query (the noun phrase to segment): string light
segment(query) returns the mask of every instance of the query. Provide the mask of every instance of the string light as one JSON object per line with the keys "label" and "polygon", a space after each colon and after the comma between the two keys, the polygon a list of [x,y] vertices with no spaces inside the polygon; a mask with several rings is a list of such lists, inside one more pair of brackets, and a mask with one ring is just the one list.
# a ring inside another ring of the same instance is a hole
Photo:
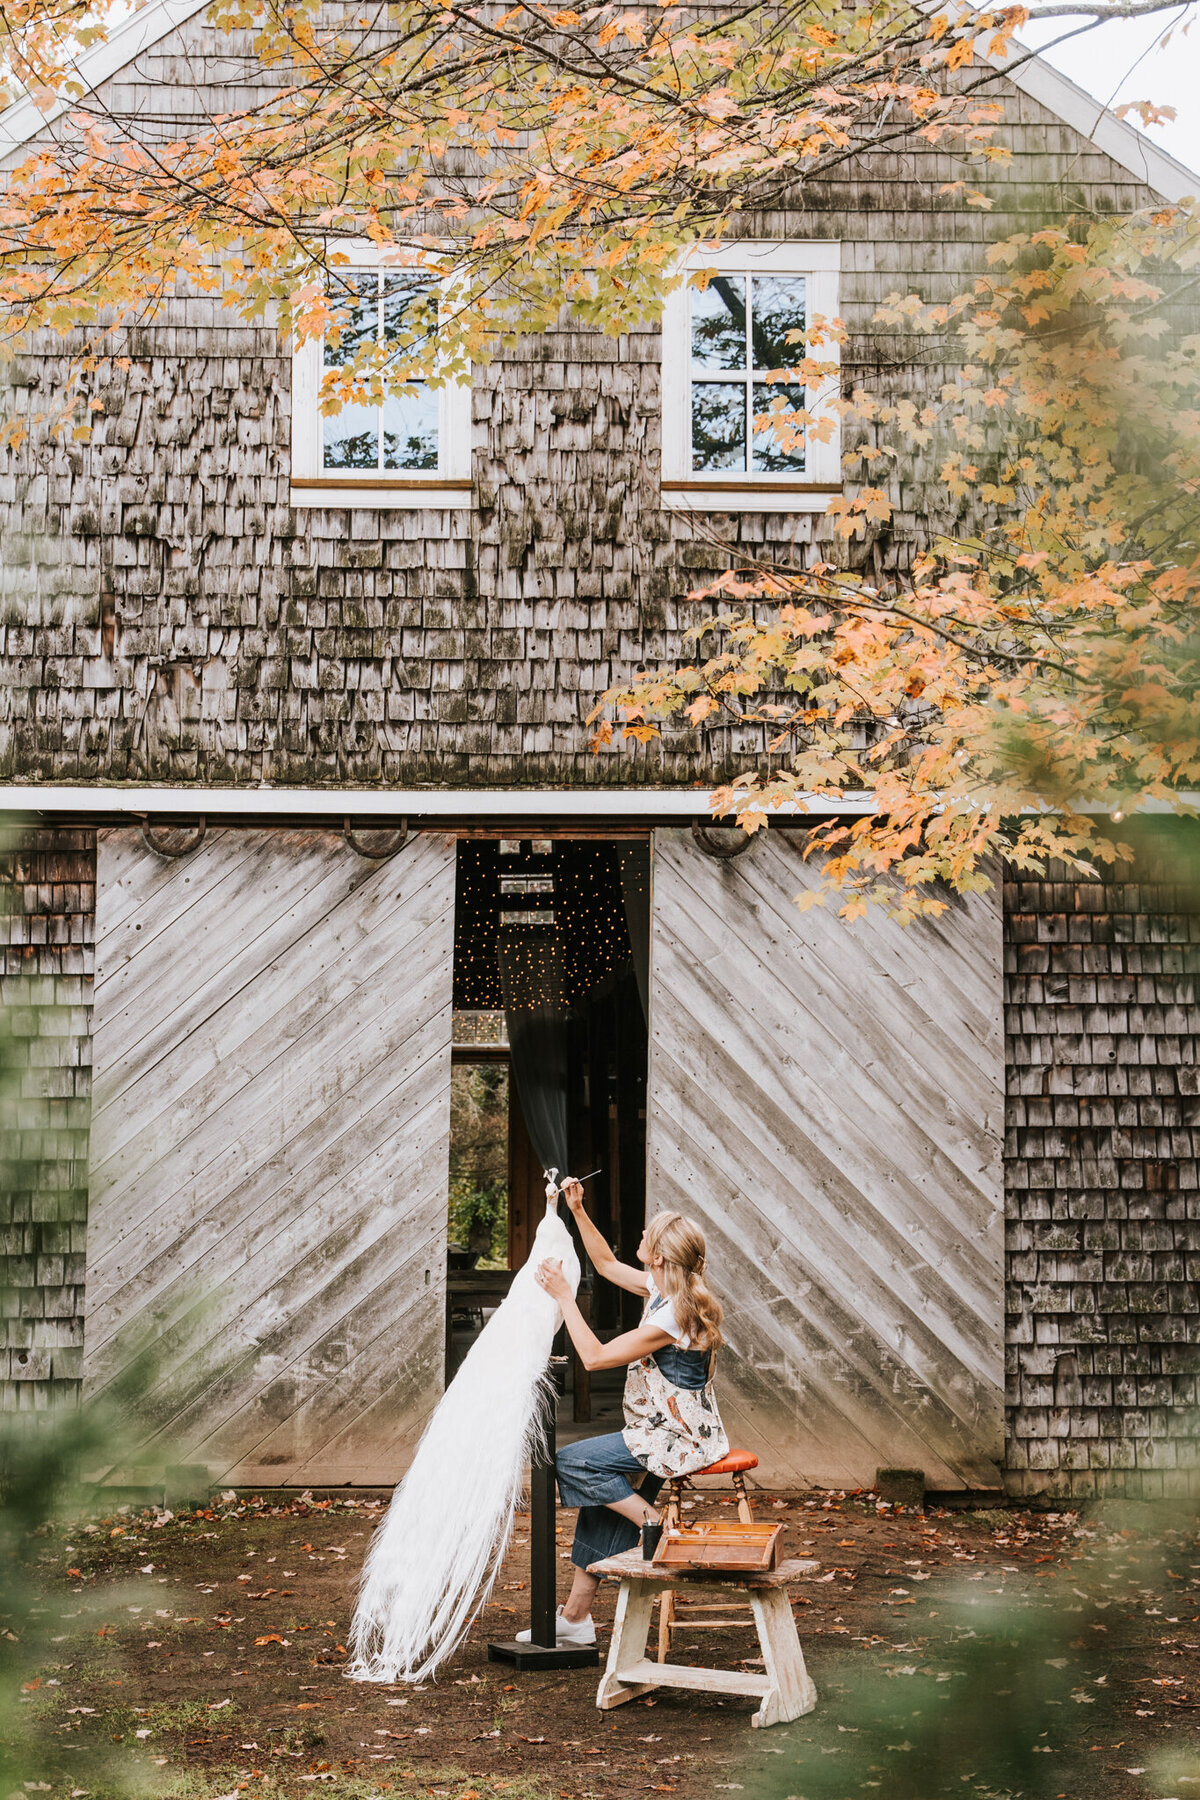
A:
{"label": "string light", "polygon": [[460,846],[455,939],[455,1007],[463,1011],[501,1011],[505,1005],[499,951],[504,943],[511,983],[520,974],[520,1004],[574,1012],[601,988],[632,970],[633,956],[626,913],[626,898],[644,898],[648,885],[648,846],[535,841],[531,847],[505,840],[497,844],[467,844]]}

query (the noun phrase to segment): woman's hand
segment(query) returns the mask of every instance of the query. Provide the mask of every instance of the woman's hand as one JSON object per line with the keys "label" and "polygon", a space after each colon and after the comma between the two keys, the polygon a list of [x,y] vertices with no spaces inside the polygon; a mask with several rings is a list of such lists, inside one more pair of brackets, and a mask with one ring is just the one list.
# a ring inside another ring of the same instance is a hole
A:
{"label": "woman's hand", "polygon": [[583,1204],[583,1185],[577,1178],[569,1178],[563,1185],[561,1192],[570,1210],[575,1214],[579,1213]]}
{"label": "woman's hand", "polygon": [[535,1275],[535,1279],[541,1287],[560,1303],[572,1297],[572,1290],[563,1272],[561,1262],[555,1259],[547,1259],[540,1263]]}

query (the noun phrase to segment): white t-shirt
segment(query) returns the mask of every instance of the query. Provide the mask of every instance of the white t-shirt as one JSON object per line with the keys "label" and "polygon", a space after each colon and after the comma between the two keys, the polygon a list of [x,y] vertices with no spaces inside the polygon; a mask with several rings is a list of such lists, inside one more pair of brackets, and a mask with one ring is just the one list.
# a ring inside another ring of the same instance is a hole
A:
{"label": "white t-shirt", "polygon": [[[688,1349],[690,1342],[690,1338],[680,1325],[676,1317],[672,1302],[666,1299],[665,1304],[658,1306],[653,1313],[644,1318],[643,1323],[652,1325],[656,1329],[665,1332],[682,1349]],[[645,1279],[648,1299],[651,1303],[659,1297],[661,1292],[651,1272],[647,1271]]]}

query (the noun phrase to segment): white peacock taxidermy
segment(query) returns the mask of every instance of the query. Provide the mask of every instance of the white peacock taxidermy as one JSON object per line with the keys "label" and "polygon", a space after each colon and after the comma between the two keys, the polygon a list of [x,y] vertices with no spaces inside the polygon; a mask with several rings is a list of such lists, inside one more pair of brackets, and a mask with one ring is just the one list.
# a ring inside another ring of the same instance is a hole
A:
{"label": "white peacock taxidermy", "polygon": [[572,1291],[579,1285],[579,1263],[571,1235],[557,1211],[557,1170],[547,1170],[547,1210],[536,1232],[528,1259],[515,1276],[508,1293],[471,1348],[429,1422],[409,1468],[369,1548],[349,1637],[351,1679],[389,1683],[425,1681],[453,1653],[489,1596],[507,1547],[527,1461],[536,1448],[553,1339],[563,1319],[557,1302],[535,1282],[536,1268],[546,1257],[559,1260]]}

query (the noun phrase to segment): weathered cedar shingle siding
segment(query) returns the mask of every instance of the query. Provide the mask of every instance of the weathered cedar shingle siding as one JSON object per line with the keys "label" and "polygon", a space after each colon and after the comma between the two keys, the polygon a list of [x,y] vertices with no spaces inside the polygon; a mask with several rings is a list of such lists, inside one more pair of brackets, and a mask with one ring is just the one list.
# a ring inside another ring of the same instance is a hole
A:
{"label": "weathered cedar shingle siding", "polygon": [[1042,881],[1018,877],[1006,883],[1007,1132],[1010,1485],[1018,1492],[1200,1493],[1200,854],[1200,836],[1193,825],[1164,825],[1121,831],[1137,842],[1138,863],[1099,880],[1084,880],[1058,865]]}
{"label": "weathered cedar shingle siding", "polygon": [[[97,375],[94,444],[48,443],[42,430],[0,465],[0,512],[9,548],[1,586],[0,773],[37,777],[313,783],[588,784],[697,780],[712,766],[689,731],[645,752],[591,755],[582,721],[598,693],[642,662],[675,659],[698,610],[686,594],[716,572],[722,558],[660,501],[659,334],[642,328],[614,340],[566,323],[475,376],[473,508],[454,512],[289,509],[291,361],[271,331],[244,326],[210,297],[173,301],[157,325],[128,334],[130,365]],[[1014,88],[1005,91],[1012,162],[987,176],[997,204],[989,215],[939,193],[964,168],[952,155],[928,147],[866,157],[838,181],[805,190],[803,207],[758,217],[755,236],[836,238],[843,244],[842,311],[851,330],[846,381],[898,395],[935,394],[943,375],[931,346],[872,326],[876,305],[893,290],[946,299],[982,267],[988,242],[1073,209],[1116,211],[1148,197],[1131,176]],[[233,105],[250,64],[242,43],[212,38],[199,18],[163,41],[102,92],[145,117],[177,111],[192,83],[216,111]],[[869,569],[903,568],[931,531],[951,525],[932,456],[899,465],[889,482],[897,513],[855,552]],[[726,522],[733,542],[748,549],[793,553],[829,532],[820,516],[741,514]],[[29,414],[47,408],[62,360],[30,357],[12,399]],[[759,739],[729,727],[709,740],[719,774],[730,774]]]}
{"label": "weathered cedar shingle siding", "polygon": [[95,836],[93,832],[41,829],[10,835],[0,846],[0,930],[3,946],[3,1066],[0,1070],[0,1411],[45,1407],[52,1393],[77,1393],[81,1368],[91,1070],[90,1035],[95,896]]}

